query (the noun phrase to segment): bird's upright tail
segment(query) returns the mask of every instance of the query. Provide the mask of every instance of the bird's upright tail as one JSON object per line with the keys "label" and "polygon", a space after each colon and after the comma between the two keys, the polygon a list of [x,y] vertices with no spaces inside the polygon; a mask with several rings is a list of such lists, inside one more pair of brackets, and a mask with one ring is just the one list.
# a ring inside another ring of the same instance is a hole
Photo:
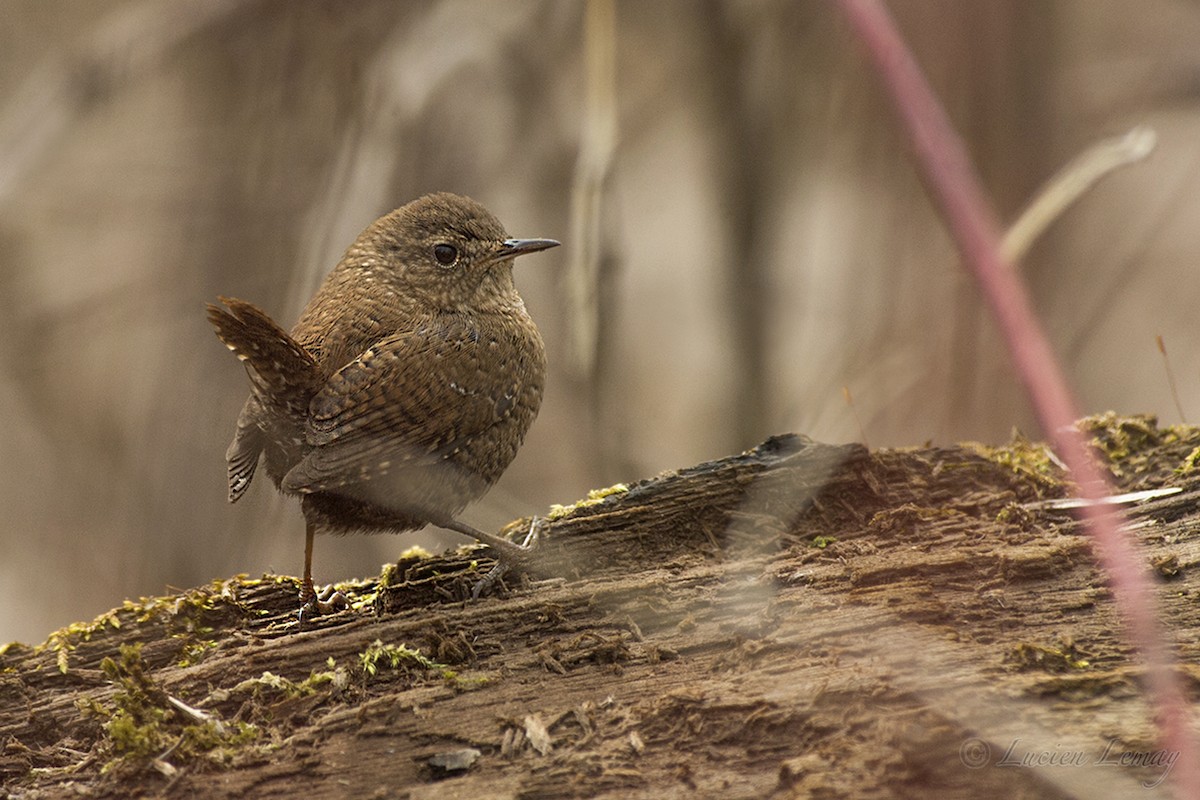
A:
{"label": "bird's upright tail", "polygon": [[207,304],[207,315],[219,338],[246,366],[257,398],[265,409],[294,423],[298,431],[303,431],[308,412],[308,404],[320,385],[319,369],[313,357],[263,311],[253,304],[233,298],[219,297],[225,308],[212,304]]}

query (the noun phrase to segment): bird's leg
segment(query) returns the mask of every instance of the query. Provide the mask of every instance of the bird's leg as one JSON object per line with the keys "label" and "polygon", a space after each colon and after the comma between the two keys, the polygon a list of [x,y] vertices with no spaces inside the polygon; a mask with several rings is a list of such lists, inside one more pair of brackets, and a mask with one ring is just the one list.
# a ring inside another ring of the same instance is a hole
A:
{"label": "bird's leg", "polygon": [[498,535],[479,530],[470,525],[449,517],[442,517],[429,520],[436,526],[462,533],[495,550],[502,560],[507,560],[516,564],[526,560],[531,549],[515,543]]}
{"label": "bird's leg", "polygon": [[298,620],[302,625],[306,615],[312,616],[320,613],[317,607],[317,598],[311,575],[311,571],[314,536],[314,525],[306,519],[306,531],[305,554],[303,578],[299,594],[301,606],[298,613]]}
{"label": "bird's leg", "polygon": [[472,588],[472,598],[477,599],[483,593],[488,590],[511,569],[526,564],[535,547],[541,525],[541,518],[534,516],[528,531],[522,544],[518,544],[497,535],[481,531],[467,524],[451,518],[441,518],[432,521],[435,525],[467,535],[488,546],[497,552],[497,564]]}
{"label": "bird's leg", "polygon": [[303,579],[299,595],[300,602],[306,606],[316,595],[311,576],[311,571],[314,537],[314,528],[311,522],[306,521],[306,535]]}
{"label": "bird's leg", "polygon": [[343,593],[327,586],[319,595],[315,590],[311,575],[312,569],[312,559],[315,528],[313,523],[306,519],[306,536],[304,573],[299,595],[301,606],[298,615],[298,621],[302,624],[306,616],[313,616],[347,608],[348,602]]}

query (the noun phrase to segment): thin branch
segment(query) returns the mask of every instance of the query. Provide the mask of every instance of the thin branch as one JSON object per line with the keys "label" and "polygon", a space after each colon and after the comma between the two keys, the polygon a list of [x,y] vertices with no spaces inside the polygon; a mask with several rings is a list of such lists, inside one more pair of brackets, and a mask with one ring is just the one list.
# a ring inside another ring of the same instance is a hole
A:
{"label": "thin branch", "polygon": [[1153,130],[1144,126],[1138,126],[1122,136],[1103,140],[1093,145],[1071,161],[1047,182],[1004,235],[1002,255],[1006,261],[1015,262],[1023,258],[1034,241],[1070,206],[1103,177],[1118,168],[1144,159],[1154,150],[1157,137]]}

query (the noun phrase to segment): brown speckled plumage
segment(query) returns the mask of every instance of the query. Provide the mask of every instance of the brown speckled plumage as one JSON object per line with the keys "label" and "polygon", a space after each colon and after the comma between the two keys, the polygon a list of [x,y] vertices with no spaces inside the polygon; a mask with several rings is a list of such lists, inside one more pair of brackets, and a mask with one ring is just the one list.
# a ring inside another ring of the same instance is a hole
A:
{"label": "brown speckled plumage", "polygon": [[210,305],[207,313],[221,340],[246,364],[253,390],[242,411],[227,455],[230,501],[244,494],[259,464],[283,493],[300,495],[310,537],[306,561],[310,561],[313,531],[340,533],[411,530],[429,522],[443,525],[494,484],[514,457],[541,404],[546,365],[543,342],[513,284],[512,263],[515,256],[552,247],[557,241],[509,239],[498,219],[469,198],[441,193],[424,196],[375,221],[357,238],[315,294],[289,335],[253,304],[222,297],[224,308]]}

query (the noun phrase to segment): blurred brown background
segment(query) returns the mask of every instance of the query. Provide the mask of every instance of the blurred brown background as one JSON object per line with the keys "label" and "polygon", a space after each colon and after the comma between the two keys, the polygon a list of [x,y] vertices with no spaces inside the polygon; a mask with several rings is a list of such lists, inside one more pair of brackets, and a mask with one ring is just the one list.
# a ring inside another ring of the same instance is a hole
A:
{"label": "blurred brown background", "polygon": [[[861,438],[841,388],[849,387],[871,446],[1002,439],[1031,420],[991,326],[924,195],[863,61],[829,2],[620,1],[318,0],[3,0],[0,55],[0,640],[41,641],[51,629],[134,598],[241,572],[299,571],[303,527],[297,507],[260,483],[237,507],[226,504],[223,453],[248,386],[242,370],[205,323],[201,305],[221,292],[256,301],[287,324],[357,232],[379,214],[432,189],[468,193],[495,211],[514,235],[559,237],[567,246],[518,265],[518,283],[548,343],[552,372],[542,415],[503,482],[464,518],[490,528],[601,486],[745,449],[772,433],[795,430],[829,442]],[[1085,410],[1151,411],[1178,422],[1153,336],[1165,336],[1186,411],[1200,420],[1200,372],[1195,354],[1200,196],[1200,5],[1193,2],[906,0],[890,5],[972,150],[1001,215],[1010,221],[1046,177],[1090,143],[1145,123],[1160,137],[1152,157],[1108,176],[1038,242],[1023,267]],[[367,575],[427,534],[317,541],[317,581]]]}

